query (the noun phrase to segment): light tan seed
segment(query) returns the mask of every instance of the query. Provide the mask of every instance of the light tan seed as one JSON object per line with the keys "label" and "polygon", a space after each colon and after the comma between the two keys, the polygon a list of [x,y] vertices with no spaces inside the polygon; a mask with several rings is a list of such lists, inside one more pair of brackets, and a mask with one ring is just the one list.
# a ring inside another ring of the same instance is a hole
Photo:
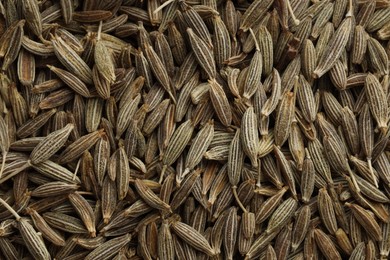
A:
{"label": "light tan seed", "polygon": [[31,192],[31,196],[36,197],[48,197],[60,195],[65,194],[78,189],[78,186],[75,184],[71,184],[63,182],[58,182],[54,181],[39,186]]}
{"label": "light tan seed", "polygon": [[111,56],[111,52],[107,47],[102,40],[99,39],[99,35],[98,34],[98,39],[95,45],[95,47],[94,58],[97,69],[105,80],[110,84],[114,83],[115,79],[116,79],[114,63]]}
{"label": "light tan seed", "polygon": [[239,129],[238,128],[234,136],[228,149],[228,153],[227,172],[229,179],[230,184],[231,184],[234,189],[237,188],[241,178],[241,175],[245,157],[245,153],[243,152],[241,134],[241,130]]}
{"label": "light tan seed", "polygon": [[0,115],[0,147],[2,155],[2,160],[0,172],[0,179],[2,175],[5,167],[7,154],[11,145],[10,142],[9,133],[9,129],[4,119]]}
{"label": "light tan seed", "polygon": [[289,148],[295,162],[299,171],[302,171],[303,164],[305,157],[305,153],[304,140],[303,135],[296,120],[293,120],[291,126],[291,131],[290,135],[288,139]]}
{"label": "light tan seed", "polygon": [[11,27],[10,30],[10,35],[6,35],[5,39],[9,40],[7,41],[9,42],[4,43],[4,52],[5,50],[4,58],[2,66],[2,70],[4,71],[8,69],[11,64],[15,61],[18,56],[22,43],[24,32],[24,31],[23,27],[26,21],[25,20],[21,20],[15,24],[15,27]]}
{"label": "light tan seed", "polygon": [[77,77],[71,73],[65,70],[48,65],[49,69],[55,73],[61,80],[73,90],[77,93],[85,97],[89,97],[90,93],[85,83],[83,82]]}
{"label": "light tan seed", "polygon": [[35,56],[23,49],[21,49],[18,57],[17,66],[17,72],[19,80],[24,86],[32,86],[35,79],[35,66],[36,68],[35,61]]}
{"label": "light tan seed", "polygon": [[382,8],[378,10],[377,10],[368,18],[368,22],[366,28],[367,31],[369,32],[373,32],[379,29],[384,25],[390,20],[390,13],[389,8]]}
{"label": "light tan seed", "polygon": [[359,134],[361,145],[362,150],[367,159],[367,163],[371,164],[372,153],[374,144],[374,138],[373,119],[371,115],[369,105],[365,104],[362,109],[361,113],[359,117],[358,128],[359,126]]}
{"label": "light tan seed", "polygon": [[[198,90],[198,87],[196,88],[195,87],[200,85],[198,85],[199,81],[199,73],[195,73],[183,87],[180,93],[177,101],[176,112],[175,118],[176,122],[181,122],[183,118],[187,112],[188,109],[191,104],[190,99],[193,103],[197,104],[198,103],[194,102],[194,98],[193,94],[195,90],[196,89]],[[209,87],[208,84],[203,84],[207,87],[199,89],[203,91],[201,92],[207,92],[204,94],[208,94]]]}
{"label": "light tan seed", "polygon": [[192,120],[187,120],[179,126],[173,134],[171,139],[170,140],[165,153],[163,155],[162,161],[164,165],[169,166],[175,162],[190,140],[192,136],[192,134],[194,130],[194,126]]}
{"label": "light tan seed", "polygon": [[96,143],[93,156],[94,162],[94,169],[99,185],[102,185],[106,172],[107,163],[109,159],[110,153],[110,147],[108,139],[106,135],[105,135],[96,142]]}
{"label": "light tan seed", "polygon": [[278,232],[269,233],[263,232],[252,244],[250,247],[249,251],[246,254],[246,258],[249,259],[257,257],[261,256],[260,255],[261,250],[268,246],[273,239],[275,238],[278,233]]}
{"label": "light tan seed", "polygon": [[51,259],[51,257],[43,241],[33,227],[26,219],[22,218],[18,220],[18,228],[27,248],[31,254],[32,254],[35,259]]}
{"label": "light tan seed", "polygon": [[[261,77],[263,62],[262,53],[260,49],[259,45],[256,39],[256,49],[254,54],[248,67],[246,77],[244,90],[243,95],[244,98],[249,99],[254,95],[259,85],[261,85]],[[255,39],[255,37],[252,31],[252,35]]]}
{"label": "light tan seed", "polygon": [[22,125],[18,128],[16,133],[18,137],[23,138],[27,137],[31,135],[37,131],[44,125],[45,125],[50,118],[56,113],[56,109],[52,109],[50,110],[42,113],[36,117],[32,119],[29,120]]}
{"label": "light tan seed", "polygon": [[44,242],[26,218],[22,218],[11,206],[9,206],[7,202],[0,198],[0,202],[16,219],[17,223],[17,227],[28,250],[32,255],[36,259],[43,259],[41,260],[51,259],[51,257]]}
{"label": "light tan seed", "polygon": [[125,132],[128,127],[129,126],[133,116],[134,116],[137,108],[140,102],[141,98],[140,94],[137,94],[135,98],[130,101],[129,99],[123,106],[124,107],[120,107],[118,113],[116,125],[116,138],[119,139],[121,135]]}
{"label": "light tan seed", "polygon": [[70,171],[66,168],[61,166],[58,164],[48,160],[45,161],[38,164],[33,164],[32,167],[37,171],[43,175],[47,177],[52,179],[69,183],[80,183],[80,179],[76,176]]}
{"label": "light tan seed", "polygon": [[89,133],[93,132],[97,130],[101,121],[104,104],[103,100],[100,98],[90,98],[86,101],[85,108],[85,117],[84,115],[85,120],[84,124],[86,129]]}
{"label": "light tan seed", "polygon": [[317,54],[316,50],[312,41],[308,39],[306,39],[303,44],[302,52],[301,56],[302,60],[302,72],[308,82],[312,82],[312,74],[315,69],[317,62]]}
{"label": "light tan seed", "polygon": [[339,228],[336,232],[335,235],[336,239],[338,243],[338,244],[342,250],[346,253],[350,255],[352,253],[353,249],[352,245],[348,236],[343,229]]}
{"label": "light tan seed", "polygon": [[357,64],[361,64],[362,63],[366,53],[368,41],[367,40],[367,36],[364,27],[363,27],[359,25],[355,27],[354,38],[354,40],[352,48],[352,62]]}
{"label": "light tan seed", "polygon": [[163,119],[165,115],[167,109],[170,103],[170,99],[164,99],[146,118],[143,127],[143,131],[146,135],[150,135],[160,123]]}

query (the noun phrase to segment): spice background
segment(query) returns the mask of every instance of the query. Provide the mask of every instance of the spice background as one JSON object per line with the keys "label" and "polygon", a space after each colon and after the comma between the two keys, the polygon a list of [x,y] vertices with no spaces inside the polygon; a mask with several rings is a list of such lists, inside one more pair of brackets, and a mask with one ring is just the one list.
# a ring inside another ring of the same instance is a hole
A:
{"label": "spice background", "polygon": [[390,0],[382,0],[33,0],[0,0],[0,259],[114,259],[119,260],[228,259],[329,259],[388,259],[390,250],[390,93],[389,66],[390,44]]}

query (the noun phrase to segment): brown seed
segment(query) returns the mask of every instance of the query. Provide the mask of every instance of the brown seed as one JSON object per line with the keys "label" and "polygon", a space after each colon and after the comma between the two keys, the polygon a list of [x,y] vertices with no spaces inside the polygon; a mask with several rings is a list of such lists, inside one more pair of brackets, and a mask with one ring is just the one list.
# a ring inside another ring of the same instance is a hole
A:
{"label": "brown seed", "polygon": [[278,205],[281,201],[283,196],[288,189],[289,188],[284,187],[278,192],[270,198],[266,200],[261,208],[257,213],[256,211],[256,223],[260,223],[267,219],[274,211]]}
{"label": "brown seed", "polygon": [[257,89],[260,84],[261,86],[261,75],[263,63],[262,53],[258,44],[256,40],[256,49],[255,53],[252,58],[247,70],[246,76],[246,80],[244,90],[243,97],[247,99],[249,99],[253,96]]}
{"label": "brown seed", "polygon": [[377,241],[381,241],[382,237],[379,225],[375,219],[371,216],[369,212],[360,206],[356,204],[346,203],[345,205],[350,208],[353,214],[353,215],[366,231],[371,236]]}
{"label": "brown seed", "polygon": [[377,72],[381,74],[382,75],[387,75],[389,70],[388,69],[388,61],[389,63],[388,57],[385,50],[379,41],[371,37],[368,37],[367,42],[367,48],[370,59],[375,72]]}
{"label": "brown seed", "polygon": [[177,190],[173,196],[171,201],[169,205],[170,205],[171,209],[174,210],[178,208],[187,198],[191,192],[198,178],[199,178],[200,172],[198,169],[187,175],[187,177],[181,182],[175,181],[180,184],[180,186]]}
{"label": "brown seed", "polygon": [[231,48],[231,43],[228,29],[226,25],[223,21],[220,16],[214,16],[213,21],[213,25],[215,33],[213,44],[215,49],[214,53],[215,55],[216,63],[219,68],[222,68],[225,61],[227,61],[230,57],[232,52]]}
{"label": "brown seed", "polygon": [[292,239],[291,250],[294,252],[303,241],[304,240],[308,230],[311,215],[311,211],[310,207],[306,204],[300,211],[295,221],[295,223],[292,235]]}
{"label": "brown seed", "polygon": [[54,244],[58,246],[64,246],[65,242],[64,238],[49,226],[44,219],[39,213],[32,209],[27,208],[27,211],[31,217],[33,221],[34,225],[43,236],[48,240]]}
{"label": "brown seed", "polygon": [[243,150],[250,159],[253,167],[258,167],[257,154],[258,156],[258,147],[259,139],[257,127],[257,118],[254,112],[253,107],[249,107],[245,112],[242,118],[241,125],[241,142]]}
{"label": "brown seed", "polygon": [[294,114],[295,102],[295,93],[290,92],[285,94],[284,94],[280,102],[279,106],[276,120],[275,125],[275,144],[278,146],[282,146],[282,145],[287,139],[290,133],[291,122],[292,122]]}
{"label": "brown seed", "polygon": [[220,121],[223,125],[228,126],[231,124],[232,116],[232,111],[229,102],[225,93],[221,85],[215,80],[211,80],[209,81],[210,89],[210,97],[215,111]]}
{"label": "brown seed", "polygon": [[68,195],[69,200],[78,214],[82,220],[88,231],[91,237],[95,237],[96,235],[95,223],[95,219],[92,207],[90,205],[79,193],[75,192]]}
{"label": "brown seed", "polygon": [[280,205],[274,212],[270,217],[266,231],[267,234],[270,234],[277,230],[281,228],[287,223],[294,213],[298,206],[298,202],[293,198],[289,198],[280,204]]}
{"label": "brown seed", "polygon": [[196,58],[199,64],[207,74],[210,80],[215,79],[216,77],[216,67],[214,59],[214,55],[205,42],[201,38],[196,35],[192,29],[188,28],[187,31],[190,41],[191,47]]}
{"label": "brown seed", "polygon": [[170,81],[168,73],[164,65],[159,57],[152,47],[149,45],[144,47],[146,56],[149,62],[149,64],[154,74],[158,81],[161,85],[168,93],[174,103],[176,103],[176,99],[173,86],[172,85]]}
{"label": "brown seed", "polygon": [[319,229],[315,229],[314,231],[314,235],[317,246],[318,246],[325,257],[325,258],[329,260],[332,259],[342,259],[340,255],[332,241],[323,231]]}
{"label": "brown seed", "polygon": [[[196,137],[195,137],[189,150],[187,154],[185,166],[185,172],[188,171],[192,170],[197,164],[199,164],[204,154],[208,148],[214,136],[214,126],[213,122],[208,122],[199,132]],[[184,172],[182,176],[185,176]]]}
{"label": "brown seed", "polygon": [[31,153],[30,158],[31,162],[36,164],[44,161],[48,159],[60,149],[61,149],[67,140],[70,134],[74,127],[74,125],[70,124],[68,124],[63,128],[59,130],[53,132],[37,144],[34,149]]}
{"label": "brown seed", "polygon": [[161,225],[158,235],[158,254],[161,259],[173,260],[175,257],[175,252],[172,235],[169,228],[167,221],[164,221]]}
{"label": "brown seed", "polygon": [[87,255],[84,259],[88,259],[89,260],[101,258],[104,259],[108,259],[112,257],[122,248],[127,244],[129,243],[131,239],[131,235],[130,234],[127,234],[111,239],[104,243],[99,246]]}
{"label": "brown seed", "polygon": [[[22,43],[24,31],[23,27],[26,21],[24,20],[19,20],[15,25],[15,27],[11,28],[10,29],[10,35],[7,35],[3,38],[8,40],[8,42],[4,44],[4,52],[5,50],[4,58],[2,66],[2,70],[7,70],[11,64],[11,63],[15,61],[18,56]],[[28,1],[31,2],[33,1]]]}
{"label": "brown seed", "polygon": [[338,28],[333,36],[330,41],[326,49],[319,59],[318,65],[317,66],[313,73],[313,78],[319,78],[331,68],[340,56],[342,51],[345,47],[347,43],[351,29],[352,25],[352,18],[348,17],[344,19],[344,20]]}
{"label": "brown seed", "polygon": [[104,132],[102,129],[93,132],[82,137],[74,142],[70,145],[62,152],[58,161],[58,163],[62,164],[70,162],[76,159],[80,156],[87,150],[93,146],[104,134]]}
{"label": "brown seed", "polygon": [[191,227],[184,223],[178,221],[174,221],[171,226],[174,232],[184,241],[196,249],[200,251],[205,253],[210,256],[215,255],[215,250],[211,248],[211,247],[208,241],[201,234]]}
{"label": "brown seed", "polygon": [[334,210],[332,200],[328,193],[327,193],[326,189],[322,188],[321,188],[319,192],[319,194],[317,198],[318,208],[322,222],[330,233],[334,235],[337,230],[337,221]]}
{"label": "brown seed", "polygon": [[297,194],[296,189],[295,179],[293,169],[291,165],[287,160],[285,156],[280,149],[276,146],[274,146],[274,152],[278,163],[278,167],[280,167],[282,173],[293,195],[295,198]]}
{"label": "brown seed", "polygon": [[77,77],[71,73],[65,70],[48,65],[48,68],[52,71],[66,84],[77,93],[85,97],[89,97],[90,93],[85,83],[83,82]]}
{"label": "brown seed", "polygon": [[152,207],[160,210],[164,210],[171,211],[171,207],[160,199],[142,180],[136,179],[135,182],[135,186],[141,197]]}
{"label": "brown seed", "polygon": [[0,203],[16,218],[17,222],[17,226],[24,242],[27,248],[32,255],[37,259],[51,259],[50,255],[43,241],[30,223],[25,218],[21,218],[19,214],[2,199],[0,199]]}
{"label": "brown seed", "polygon": [[224,234],[224,249],[227,259],[233,259],[234,249],[235,249],[235,245],[237,242],[237,237],[238,221],[237,210],[235,207],[231,207],[228,211],[227,217],[226,218]]}
{"label": "brown seed", "polygon": [[54,37],[52,40],[53,45],[55,54],[62,64],[72,73],[79,77],[84,83],[88,84],[92,84],[92,71],[88,66],[74,50],[63,40],[59,37]]}
{"label": "brown seed", "polygon": [[260,17],[262,17],[272,3],[272,1],[263,1],[257,0],[259,1],[255,1],[250,5],[241,18],[240,23],[240,30],[246,31],[250,28],[258,21]]}
{"label": "brown seed", "polygon": [[388,110],[387,101],[385,94],[381,85],[377,78],[373,74],[369,73],[366,78],[365,85],[365,92],[370,109],[373,116],[377,122],[378,126],[382,131],[386,131],[387,129],[388,114],[389,114]]}
{"label": "brown seed", "polygon": [[[180,153],[184,150],[190,139],[194,130],[194,126],[193,125],[192,120],[187,120],[187,121],[180,125],[173,134],[172,138],[170,140],[167,148],[165,153],[163,155],[163,160],[162,158],[163,163],[165,166],[169,166],[175,162],[180,155]],[[163,173],[162,172],[161,178],[163,177]]]}

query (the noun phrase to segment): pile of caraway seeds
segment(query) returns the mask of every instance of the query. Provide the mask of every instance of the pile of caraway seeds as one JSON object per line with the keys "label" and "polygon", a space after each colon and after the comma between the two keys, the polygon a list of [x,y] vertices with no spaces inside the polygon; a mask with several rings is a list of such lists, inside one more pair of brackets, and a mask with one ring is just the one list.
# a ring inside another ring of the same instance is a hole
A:
{"label": "pile of caraway seeds", "polygon": [[60,260],[93,259],[201,260],[260,259],[274,260],[329,259],[388,259],[390,248],[390,152],[389,108],[390,0],[24,0],[2,0],[0,8],[0,259],[56,259]]}

